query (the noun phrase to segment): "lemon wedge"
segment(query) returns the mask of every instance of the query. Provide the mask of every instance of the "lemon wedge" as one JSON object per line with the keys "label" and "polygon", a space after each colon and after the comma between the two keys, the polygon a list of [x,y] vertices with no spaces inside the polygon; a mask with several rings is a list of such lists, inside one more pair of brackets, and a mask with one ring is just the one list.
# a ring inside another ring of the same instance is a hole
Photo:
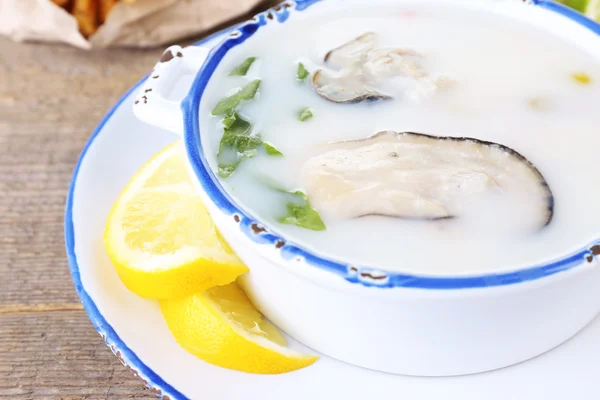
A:
{"label": "lemon wedge", "polygon": [[574,9],[586,15],[587,17],[596,21],[600,21],[600,0],[558,0],[559,2],[564,4],[569,7]]}
{"label": "lemon wedge", "polygon": [[229,283],[248,270],[220,235],[194,187],[186,168],[182,143],[176,142],[158,153],[139,170],[124,189],[113,206],[107,221],[104,237],[105,246],[119,276],[127,288],[141,296],[148,298],[163,299],[185,296],[215,286]]}
{"label": "lemon wedge", "polygon": [[238,285],[234,282],[230,284],[211,288],[201,293],[182,298],[159,301],[161,310],[171,332],[177,341],[184,349],[210,364],[241,371],[263,374],[278,374],[303,368],[315,362],[318,357],[305,355],[285,347],[285,339],[272,324],[265,320]]}
{"label": "lemon wedge", "polygon": [[596,21],[600,21],[600,0],[589,0],[587,3],[584,11],[585,15],[592,19]]}

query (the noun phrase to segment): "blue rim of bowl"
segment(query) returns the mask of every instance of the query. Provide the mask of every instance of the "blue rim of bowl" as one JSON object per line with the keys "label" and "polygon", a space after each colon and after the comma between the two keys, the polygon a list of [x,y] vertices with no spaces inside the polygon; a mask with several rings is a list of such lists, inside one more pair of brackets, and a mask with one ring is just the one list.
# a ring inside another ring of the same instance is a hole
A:
{"label": "blue rim of bowl", "polygon": [[[219,209],[238,223],[241,231],[252,241],[261,245],[272,246],[284,260],[303,260],[310,266],[336,274],[349,282],[375,288],[411,288],[440,290],[484,288],[502,286],[537,280],[589,263],[594,258],[592,247],[598,245],[600,241],[592,243],[582,249],[548,263],[526,267],[505,273],[441,277],[400,273],[346,263],[318,255],[297,245],[278,234],[268,229],[257,219],[237,205],[227,193],[211,169],[203,153],[199,121],[199,109],[201,98],[209,80],[220,62],[230,49],[241,44],[266,24],[285,22],[293,10],[302,11],[320,0],[297,0],[284,2],[277,10],[271,10],[261,13],[231,33],[228,38],[212,49],[207,59],[194,80],[187,96],[181,104],[184,121],[184,140],[191,165],[203,189]],[[524,2],[561,14],[600,35],[600,25],[574,10],[548,0],[531,0]]]}
{"label": "blue rim of bowl", "polygon": [[[73,282],[84,308],[97,332],[103,337],[107,345],[120,360],[126,366],[148,386],[158,397],[167,396],[171,399],[187,399],[189,398],[168,383],[149,367],[127,346],[100,312],[94,301],[84,288],[82,283],[75,248],[75,236],[73,219],[72,215],[74,199],[74,192],[80,167],[88,151],[97,137],[102,131],[104,126],[111,118],[114,113],[130,95],[149,77],[145,76],[127,91],[113,106],[102,119],[87,141],[79,157],[74,169],[67,196],[65,208],[64,230],[67,259]],[[555,3],[543,0],[534,2],[534,4],[548,8],[565,16],[585,26],[600,34],[600,26],[574,11]],[[197,47],[236,28],[232,27],[216,33],[194,44]],[[586,250],[572,255],[579,262],[581,256],[590,257],[590,252]]]}
{"label": "blue rim of bowl", "polygon": [[[75,250],[75,236],[72,212],[73,212],[74,192],[80,167],[89,149],[106,124],[125,100],[141,86],[148,77],[147,74],[133,86],[116,102],[99,123],[87,141],[79,157],[74,169],[66,201],[65,209],[64,230],[67,259],[75,288],[87,314],[96,330],[104,339],[107,345],[126,367],[130,368],[134,374],[138,377],[159,397],[174,399],[189,399],[187,397],[165,381],[139,358],[123,341],[114,329],[101,313],[93,300],[84,288],[81,280],[80,271]],[[193,44],[195,46],[200,46],[227,33],[236,28],[233,26],[212,34]]]}

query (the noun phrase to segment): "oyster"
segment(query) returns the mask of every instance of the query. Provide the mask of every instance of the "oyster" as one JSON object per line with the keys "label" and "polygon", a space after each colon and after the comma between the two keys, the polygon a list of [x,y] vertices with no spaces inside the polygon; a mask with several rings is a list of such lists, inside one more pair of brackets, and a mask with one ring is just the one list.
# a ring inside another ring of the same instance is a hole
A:
{"label": "oyster", "polygon": [[348,67],[355,63],[358,63],[360,60],[368,51],[373,49],[376,41],[376,34],[372,32],[368,32],[326,53],[324,57],[324,61],[333,68],[340,69]]}
{"label": "oyster", "polygon": [[330,69],[321,69],[316,71],[312,79],[313,86],[317,94],[330,101],[338,103],[352,103],[393,98],[379,89],[389,78],[402,78],[416,86],[422,83],[436,86],[436,80],[429,78],[424,65],[424,57],[415,51],[402,49],[386,48],[375,48],[376,36],[373,32],[368,32],[328,52],[324,58],[325,64]]}
{"label": "oyster", "polygon": [[517,209],[528,221],[522,223],[535,230],[548,224],[553,216],[553,195],[542,174],[525,158],[514,150],[500,144],[462,137],[440,137],[416,133],[384,131],[365,139],[340,142],[325,145],[325,151],[307,160],[302,167],[304,185],[315,208],[321,212],[337,218],[353,218],[369,215],[380,215],[420,219],[441,219],[459,217],[469,214],[483,203],[492,204],[487,210],[495,212],[498,201]]}
{"label": "oyster", "polygon": [[373,101],[383,99],[390,99],[391,96],[383,94],[367,84],[364,79],[360,78],[353,74],[338,74],[334,75],[327,71],[319,70],[313,75],[312,82],[317,94],[330,101],[338,103],[357,103],[365,101]]}

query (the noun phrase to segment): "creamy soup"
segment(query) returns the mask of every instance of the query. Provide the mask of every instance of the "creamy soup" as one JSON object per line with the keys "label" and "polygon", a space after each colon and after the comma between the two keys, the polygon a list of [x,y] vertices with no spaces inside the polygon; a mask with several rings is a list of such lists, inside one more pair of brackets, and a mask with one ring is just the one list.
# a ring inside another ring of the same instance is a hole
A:
{"label": "creamy soup", "polygon": [[307,19],[293,12],[286,24],[271,23],[226,54],[210,80],[201,103],[201,131],[209,162],[231,196],[271,229],[316,253],[351,263],[427,275],[486,273],[509,270],[550,260],[584,246],[596,238],[600,225],[600,178],[596,171],[597,149],[600,144],[600,72],[599,60],[551,34],[501,15],[473,9],[451,8],[374,7],[340,11],[334,15],[317,15]]}

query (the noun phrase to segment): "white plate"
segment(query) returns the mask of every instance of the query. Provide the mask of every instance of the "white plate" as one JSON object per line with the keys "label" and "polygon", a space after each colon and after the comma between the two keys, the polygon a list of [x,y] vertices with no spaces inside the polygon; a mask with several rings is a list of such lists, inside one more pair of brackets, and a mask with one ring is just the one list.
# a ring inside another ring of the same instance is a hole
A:
{"label": "white plate", "polygon": [[[67,202],[65,218],[65,236],[68,258],[75,286],[93,324],[119,358],[148,384],[155,392],[171,399],[259,399],[264,400],[351,399],[460,400],[590,400],[600,398],[600,322],[598,318],[574,338],[558,348],[533,360],[505,369],[478,375],[448,378],[422,378],[398,376],[358,368],[324,356],[314,365],[292,373],[269,376],[248,374],[224,369],[207,364],[184,351],[171,336],[155,301],[143,299],[128,291],[120,281],[104,249],[102,238],[105,221],[113,201],[137,169],[151,156],[177,137],[139,122],[132,113],[132,98],[138,84],[122,97],[100,123],[83,150],[73,176]],[[191,82],[191,78],[179,82],[172,96],[183,96]],[[215,35],[202,44],[214,44],[219,38]],[[292,347],[304,349],[299,343],[290,340]],[[305,329],[320,329],[317,325]]]}

